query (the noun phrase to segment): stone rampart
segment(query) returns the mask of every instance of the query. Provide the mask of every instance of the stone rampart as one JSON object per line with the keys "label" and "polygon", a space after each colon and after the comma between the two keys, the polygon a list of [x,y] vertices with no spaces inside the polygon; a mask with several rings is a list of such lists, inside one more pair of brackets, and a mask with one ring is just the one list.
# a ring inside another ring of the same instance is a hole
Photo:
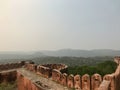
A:
{"label": "stone rampart", "polygon": [[0,71],[8,70],[12,69],[21,68],[23,65],[24,67],[25,62],[23,61],[17,63],[13,63],[1,64],[0,67]]}
{"label": "stone rampart", "polygon": [[[75,76],[71,74],[70,75],[66,74],[67,68],[67,66],[63,64],[51,64],[37,65],[32,62],[24,62],[14,63],[10,64],[0,65],[0,69],[1,71],[6,70],[17,68],[19,68],[24,67],[25,69],[35,73],[41,76],[49,79],[49,78],[57,83],[62,84],[60,85],[66,86],[70,88],[74,88],[76,90],[120,90],[120,65],[119,60],[120,62],[120,57],[115,57],[114,61],[118,64],[116,71],[111,74],[106,74],[106,75],[102,77],[102,76],[96,73],[91,76],[87,74],[83,75],[84,76],[76,75]],[[43,85],[39,82],[33,82],[29,79],[20,73],[17,73],[18,85],[18,90],[44,90],[43,88],[39,87],[39,86]],[[8,82],[12,80],[16,80],[16,74],[13,75],[13,73],[2,73],[4,72],[0,73],[0,82]],[[22,86],[24,87],[21,87]]]}
{"label": "stone rampart", "polygon": [[[75,76],[71,74],[69,75],[68,75],[65,73],[61,72],[62,70],[67,71],[67,66],[63,64],[64,65],[60,64],[53,64],[37,65],[29,63],[26,63],[25,66],[26,69],[30,71],[36,72],[37,74],[46,78],[52,78],[52,80],[58,83],[64,85],[62,86],[66,86],[70,88],[75,88],[77,90],[98,90],[100,88],[100,84],[101,85],[103,89],[103,80],[109,81],[110,82],[108,86],[109,86],[110,90],[118,90],[114,88],[116,87],[115,80],[118,82],[120,81],[116,80],[114,75],[116,74],[108,74],[103,77],[100,75],[96,73],[97,74],[94,74],[91,76],[87,74],[83,75],[84,76],[76,75]],[[117,71],[119,70],[120,70],[119,68]],[[119,74],[117,72],[115,73]],[[116,78],[118,78],[117,75]]]}
{"label": "stone rampart", "polygon": [[37,66],[37,74],[41,75],[42,76],[47,78],[51,77],[51,69],[47,67],[42,66],[38,65],[40,66]]}
{"label": "stone rampart", "polygon": [[29,79],[27,79],[29,78],[22,75],[22,74],[18,72],[17,75],[17,82],[18,90],[47,90],[42,88],[38,86],[40,85],[36,83],[34,83]]}
{"label": "stone rampart", "polygon": [[77,90],[82,90],[80,89],[85,90],[92,90],[90,89],[95,90],[97,90],[100,85],[102,81],[102,79],[101,75],[97,74],[95,74],[90,77],[90,75],[86,74],[81,77],[80,75],[75,75],[75,76],[71,74],[72,75],[68,75],[65,73],[60,72],[63,70],[65,71],[67,70],[67,66],[63,64],[62,66],[62,64],[58,64],[58,67],[57,64],[51,64],[41,65],[37,65],[29,63],[26,63],[25,68],[30,71],[36,72],[37,74],[46,78],[52,78],[52,80],[63,85],[64,86],[66,86],[70,88],[75,88]]}
{"label": "stone rampart", "polygon": [[53,72],[56,71],[62,72],[62,73],[67,71],[67,65],[63,64],[47,64],[41,65],[37,65],[33,63],[28,62],[26,63],[25,64],[25,68],[28,70],[35,72],[40,75],[47,78],[51,77]]}
{"label": "stone rampart", "polygon": [[8,71],[0,72],[0,83],[4,83],[2,82],[6,83],[9,83],[15,81],[16,81],[17,77],[16,78],[17,73],[16,70],[10,70],[12,71]]}
{"label": "stone rampart", "polygon": [[[114,59],[114,61],[118,64],[117,68],[115,72],[111,74],[107,74],[103,77],[103,81],[99,88],[97,89],[100,90],[120,90],[120,57],[118,56],[117,55]],[[107,81],[109,82],[106,82]],[[104,83],[105,83],[105,84],[104,85]]]}

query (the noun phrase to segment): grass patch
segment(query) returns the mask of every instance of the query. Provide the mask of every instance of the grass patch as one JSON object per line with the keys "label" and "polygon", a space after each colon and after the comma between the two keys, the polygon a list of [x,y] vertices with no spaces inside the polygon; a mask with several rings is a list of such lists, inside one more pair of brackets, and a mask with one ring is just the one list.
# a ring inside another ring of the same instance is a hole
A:
{"label": "grass patch", "polygon": [[0,84],[0,90],[17,90],[17,83],[16,82],[6,83],[4,82]]}

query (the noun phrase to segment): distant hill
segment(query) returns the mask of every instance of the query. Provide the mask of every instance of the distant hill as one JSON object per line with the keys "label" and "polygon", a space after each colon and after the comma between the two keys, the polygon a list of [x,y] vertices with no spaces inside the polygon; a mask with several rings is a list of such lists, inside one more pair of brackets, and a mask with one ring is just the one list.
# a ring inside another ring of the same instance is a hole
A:
{"label": "distant hill", "polygon": [[120,55],[120,50],[116,50],[104,49],[88,50],[83,50],[69,49],[60,49],[62,50],[50,51],[46,51],[48,50],[44,51],[30,52],[0,52],[0,60],[3,59],[1,60],[6,59],[28,59],[38,57],[53,56],[57,56],[61,57],[65,56],[74,57],[89,57],[104,56],[115,56]]}
{"label": "distant hill", "polygon": [[62,50],[52,51],[42,51],[43,54],[49,56],[71,56],[75,57],[73,56],[78,57],[89,57],[102,56],[113,56],[120,55],[120,50],[115,50],[107,49],[103,49],[89,50],[82,50],[68,49],[60,49]]}
{"label": "distant hill", "polygon": [[46,55],[41,54],[43,53],[37,52],[0,52],[0,60],[9,59],[29,59],[39,57],[44,56]]}

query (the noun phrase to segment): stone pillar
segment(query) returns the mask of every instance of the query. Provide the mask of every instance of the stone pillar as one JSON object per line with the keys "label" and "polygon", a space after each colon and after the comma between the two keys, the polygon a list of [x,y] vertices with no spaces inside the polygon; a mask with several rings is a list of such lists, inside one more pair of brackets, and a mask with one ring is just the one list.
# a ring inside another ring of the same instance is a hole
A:
{"label": "stone pillar", "polygon": [[51,72],[50,68],[46,67],[45,70],[45,77],[48,78],[51,76]]}
{"label": "stone pillar", "polygon": [[37,66],[38,65],[34,64],[33,69],[34,72],[37,72]]}
{"label": "stone pillar", "polygon": [[54,82],[56,78],[55,77],[55,73],[56,73],[53,69],[52,71],[52,79]]}
{"label": "stone pillar", "polygon": [[75,77],[74,75],[74,88],[77,90],[81,90],[81,79],[80,75],[76,75]]}
{"label": "stone pillar", "polygon": [[102,81],[102,79],[101,75],[97,74],[93,74],[95,75],[92,75],[91,80],[91,84],[92,90],[98,90],[99,87]]}
{"label": "stone pillar", "polygon": [[55,81],[60,83],[61,76],[61,72],[55,69],[53,69],[52,72],[52,79]]}
{"label": "stone pillar", "polygon": [[38,67],[37,65],[37,74],[43,76],[45,72],[44,67],[39,65]]}
{"label": "stone pillar", "polygon": [[57,80],[56,81],[60,83],[61,77],[61,72],[58,71],[57,74],[57,79],[56,77]]}
{"label": "stone pillar", "polygon": [[72,74],[68,76],[67,81],[67,86],[70,88],[74,88],[74,76]]}
{"label": "stone pillar", "polygon": [[65,86],[67,85],[67,74],[65,73],[64,72],[61,76],[61,84]]}
{"label": "stone pillar", "polygon": [[82,76],[82,90],[90,90],[90,76],[87,74],[86,74]]}

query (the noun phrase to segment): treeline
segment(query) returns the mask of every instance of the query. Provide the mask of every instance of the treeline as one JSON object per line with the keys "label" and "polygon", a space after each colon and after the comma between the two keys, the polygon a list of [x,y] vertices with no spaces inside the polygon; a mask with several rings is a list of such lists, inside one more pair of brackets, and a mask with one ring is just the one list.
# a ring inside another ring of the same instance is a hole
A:
{"label": "treeline", "polygon": [[113,61],[113,57],[87,57],[89,58],[81,57],[39,57],[41,58],[37,58],[31,59],[31,60],[38,64],[42,64],[55,63],[63,63],[69,66],[81,66],[88,65],[93,66],[99,63],[106,61]]}
{"label": "treeline", "polygon": [[25,60],[23,61],[29,60],[27,61],[31,60],[35,62],[37,64],[41,64],[56,63],[63,63],[69,66],[83,66],[88,65],[93,66],[99,63],[106,61],[113,61],[113,57],[106,57],[108,56],[104,57],[86,57],[88,58],[82,57],[55,57],[48,56],[44,57],[39,57],[28,59],[21,59],[23,58],[19,59],[14,59],[0,60],[0,63],[9,63],[7,62],[11,63],[21,61]]}
{"label": "treeline", "polygon": [[82,76],[82,75],[87,74],[92,75],[96,73],[97,73],[103,76],[106,74],[110,74],[114,72],[115,72],[117,65],[115,62],[111,61],[106,61],[101,63],[94,65],[96,66],[72,66],[68,67],[68,72],[66,73],[70,74],[74,74],[74,75],[78,74]]}

